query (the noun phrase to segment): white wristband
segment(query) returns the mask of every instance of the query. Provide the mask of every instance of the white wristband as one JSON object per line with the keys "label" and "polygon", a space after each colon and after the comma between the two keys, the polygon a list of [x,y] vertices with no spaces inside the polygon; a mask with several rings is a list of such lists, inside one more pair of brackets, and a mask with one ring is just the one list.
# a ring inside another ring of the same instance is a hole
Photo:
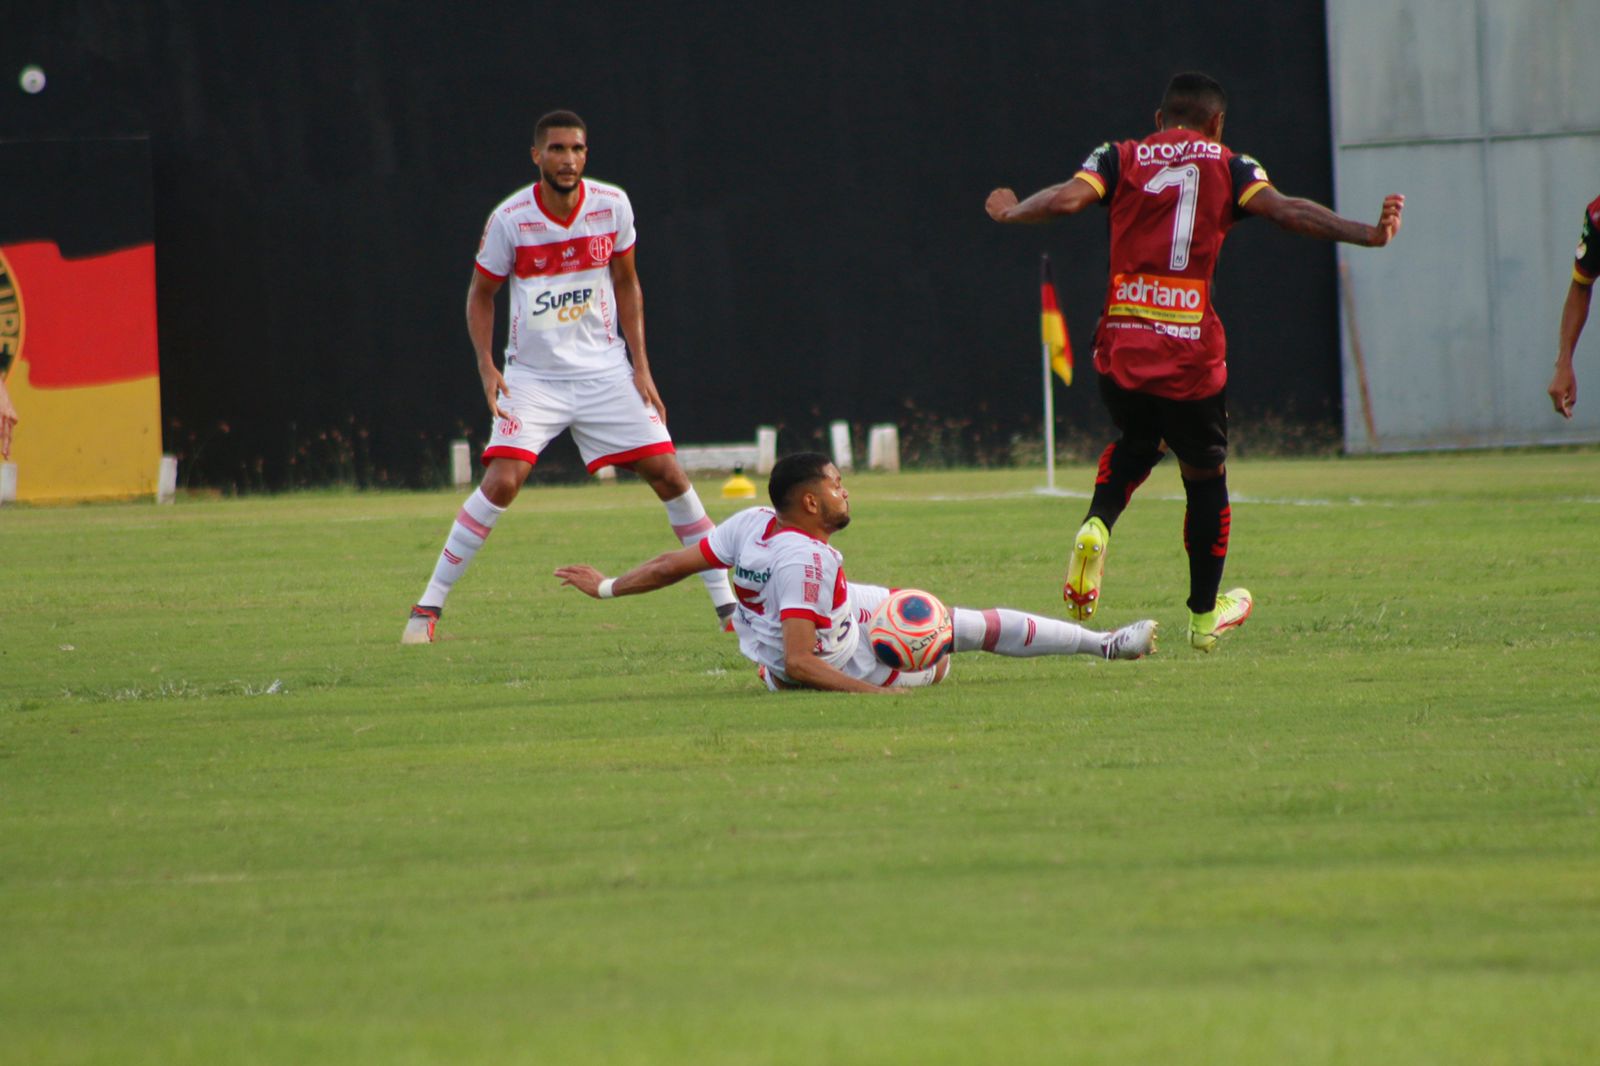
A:
{"label": "white wristband", "polygon": [[617,579],[615,578],[605,578],[600,582],[597,592],[598,597],[602,599],[614,598],[615,594],[613,588]]}

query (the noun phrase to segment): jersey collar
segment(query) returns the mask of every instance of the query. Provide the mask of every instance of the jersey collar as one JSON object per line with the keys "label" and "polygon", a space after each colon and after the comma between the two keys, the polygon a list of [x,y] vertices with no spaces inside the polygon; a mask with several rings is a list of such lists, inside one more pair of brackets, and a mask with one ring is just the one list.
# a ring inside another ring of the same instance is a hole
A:
{"label": "jersey collar", "polygon": [[533,188],[533,197],[541,213],[552,222],[564,229],[570,229],[582,209],[586,199],[587,186],[584,180],[580,178],[579,187],[579,196],[570,214],[564,219],[556,217],[544,204],[542,196],[542,182],[536,182]]}

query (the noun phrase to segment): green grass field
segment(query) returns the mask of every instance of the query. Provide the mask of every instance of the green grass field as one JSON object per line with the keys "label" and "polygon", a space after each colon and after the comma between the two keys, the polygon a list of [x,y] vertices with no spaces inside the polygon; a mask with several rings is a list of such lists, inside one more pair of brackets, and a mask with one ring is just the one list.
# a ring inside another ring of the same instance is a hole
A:
{"label": "green grass field", "polygon": [[[396,640],[463,493],[299,496],[0,512],[0,1063],[133,1063],[1590,1063],[1600,1058],[1600,451],[1500,455],[1236,463],[1229,581],[1253,588],[1257,615],[1209,658],[1185,647],[1178,474],[1159,468],[1116,530],[1105,588],[1105,625],[1153,615],[1168,631],[1161,654],[1135,664],[962,655],[948,684],[900,699],[764,692],[694,582],[653,596],[598,604],[554,583],[555,564],[586,561],[612,572],[672,545],[661,509],[640,484],[534,489],[508,515],[451,601],[438,646],[401,649]],[[1060,564],[1085,503],[1030,494],[1037,472],[852,477],[853,526],[835,540],[858,580],[928,586],[953,603],[1058,613]],[[1091,470],[1061,472],[1061,485],[1087,490]],[[715,517],[734,510],[701,484]]]}

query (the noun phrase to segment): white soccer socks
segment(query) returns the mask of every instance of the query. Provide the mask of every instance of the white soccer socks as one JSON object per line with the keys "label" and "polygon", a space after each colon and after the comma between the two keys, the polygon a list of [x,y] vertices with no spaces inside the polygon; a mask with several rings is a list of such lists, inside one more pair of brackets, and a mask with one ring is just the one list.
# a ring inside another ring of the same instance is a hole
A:
{"label": "white soccer socks", "polygon": [[442,608],[454,584],[465,572],[472,559],[482,546],[505,509],[495,505],[483,494],[481,486],[465,501],[452,526],[432,577],[418,604]]}
{"label": "white soccer socks", "polygon": [[1045,655],[1101,654],[1103,634],[1085,628],[1074,623],[1006,608],[977,609],[952,608],[956,652],[981,650],[1011,657],[1033,657]]}
{"label": "white soccer socks", "polygon": [[[696,545],[715,528],[693,486],[685,493],[664,503],[674,534],[685,547]],[[725,571],[718,569],[703,571],[700,576],[720,618],[729,615],[736,601]]]}

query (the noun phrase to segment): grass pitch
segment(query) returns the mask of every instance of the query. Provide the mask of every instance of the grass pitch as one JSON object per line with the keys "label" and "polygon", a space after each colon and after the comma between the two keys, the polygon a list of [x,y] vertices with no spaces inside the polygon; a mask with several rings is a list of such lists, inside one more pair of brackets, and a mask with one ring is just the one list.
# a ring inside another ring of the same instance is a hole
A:
{"label": "grass pitch", "polygon": [[[400,648],[396,640],[462,495],[307,494],[240,501],[0,510],[0,1063],[1580,1063],[1600,1060],[1600,579],[1600,453],[1585,451],[1337,461],[1244,461],[1233,467],[1234,533],[1227,578],[1256,592],[1257,615],[1209,658],[1183,646],[1185,578],[1177,472],[1159,468],[1117,528],[1109,558],[1103,625],[1156,616],[1168,631],[1161,654],[1134,664],[961,655],[950,683],[900,699],[764,692],[694,583],[646,597],[595,604],[549,578],[555,564],[586,561],[612,572],[672,545],[661,509],[640,484],[531,489],[506,517],[451,600],[436,647]],[[851,477],[855,523],[835,541],[860,581],[923,585],[960,604],[1058,612],[1060,567],[1085,503],[1031,494],[1035,472]],[[700,488],[717,518],[734,510],[708,482]],[[1061,485],[1087,490],[1091,470],[1062,471]]]}

